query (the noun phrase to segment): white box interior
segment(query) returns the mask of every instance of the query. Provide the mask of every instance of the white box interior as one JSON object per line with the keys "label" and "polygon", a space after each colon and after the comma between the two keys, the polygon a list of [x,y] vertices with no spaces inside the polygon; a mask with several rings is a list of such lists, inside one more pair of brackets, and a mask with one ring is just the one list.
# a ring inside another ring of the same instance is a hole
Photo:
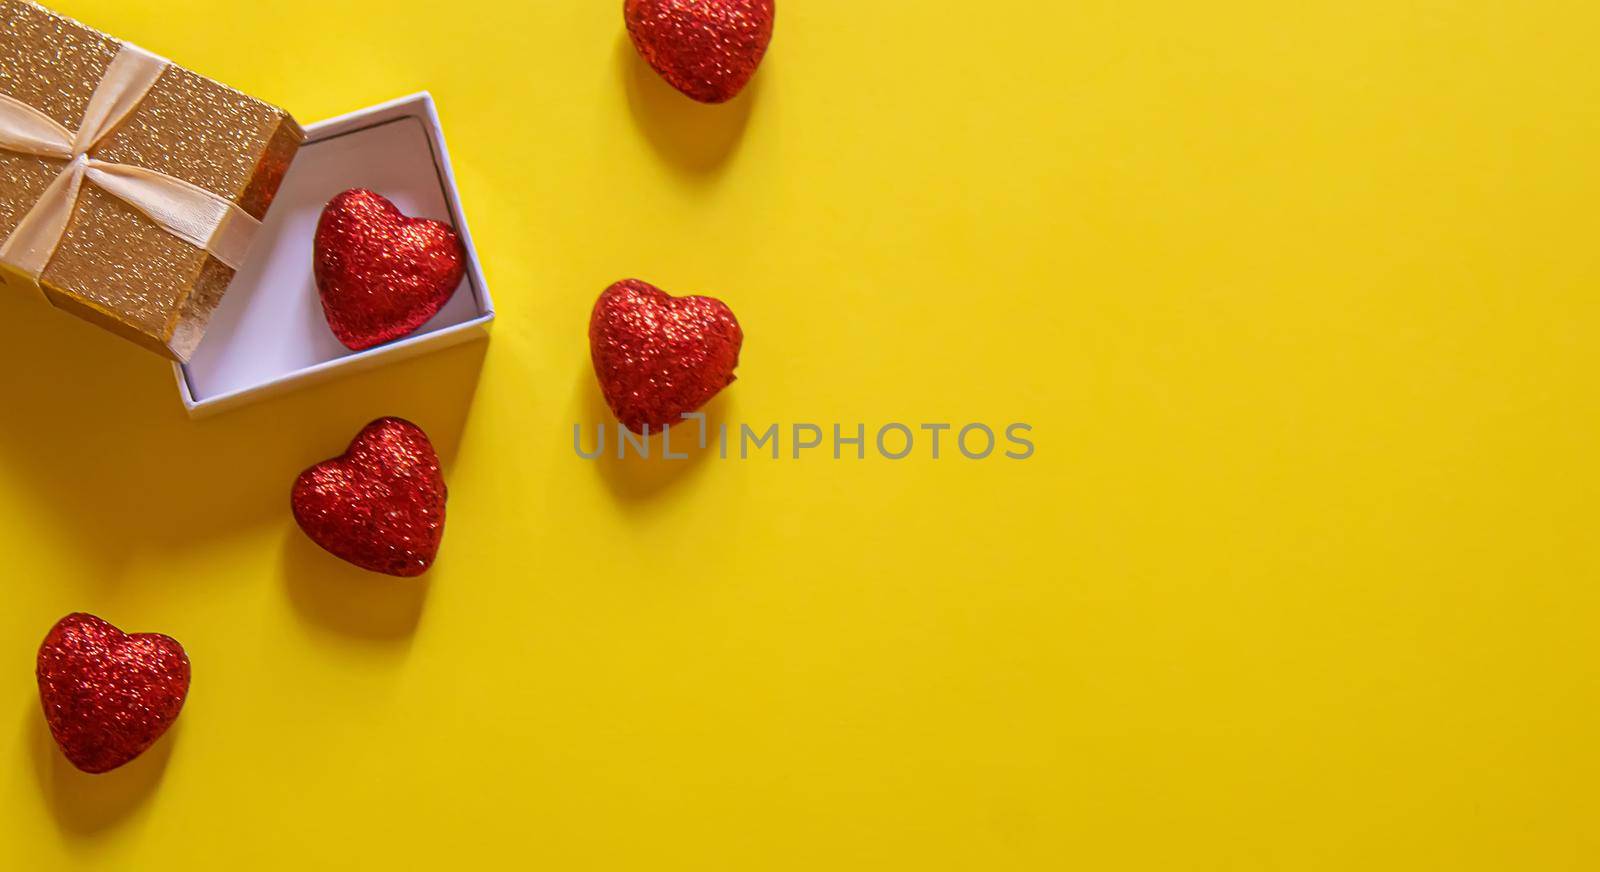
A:
{"label": "white box interior", "polygon": [[[313,126],[284,179],[247,260],[237,272],[190,363],[179,368],[180,387],[191,413],[233,405],[350,364],[377,362],[361,359],[405,355],[451,343],[441,341],[468,325],[485,325],[494,314],[459,206],[430,98],[420,95]],[[457,229],[470,261],[461,285],[439,313],[411,335],[360,353],[343,347],[327,325],[312,271],[313,237],[323,206],[339,192],[356,187],[368,188],[390,199],[405,215],[437,219]]]}

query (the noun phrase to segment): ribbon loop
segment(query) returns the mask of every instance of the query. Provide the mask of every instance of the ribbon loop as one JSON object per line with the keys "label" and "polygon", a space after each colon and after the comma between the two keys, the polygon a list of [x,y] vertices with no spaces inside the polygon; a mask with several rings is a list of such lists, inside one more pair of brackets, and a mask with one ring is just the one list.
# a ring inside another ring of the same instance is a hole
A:
{"label": "ribbon loop", "polygon": [[139,211],[165,231],[206,252],[234,270],[240,266],[260,223],[230,200],[181,179],[142,167],[91,159],[87,154],[134,112],[169,65],[167,61],[131,45],[124,43],[105,71],[89,101],[78,129],[72,132],[35,108],[5,94],[0,94],[0,149],[50,158],[67,159],[68,163],[0,246],[0,269],[29,281],[37,289],[40,278],[64,236],[77,203],[82,181],[87,180]]}
{"label": "ribbon loop", "polygon": [[36,109],[0,92],[0,149],[46,157],[67,158],[72,157],[74,133]]}

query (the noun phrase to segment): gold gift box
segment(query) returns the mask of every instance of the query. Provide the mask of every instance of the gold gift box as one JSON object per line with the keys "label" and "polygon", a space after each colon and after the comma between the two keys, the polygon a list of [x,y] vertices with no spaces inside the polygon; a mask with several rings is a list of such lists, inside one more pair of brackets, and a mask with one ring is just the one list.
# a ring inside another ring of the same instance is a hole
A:
{"label": "gold gift box", "polygon": [[[185,362],[201,340],[208,320],[232,278],[233,270],[205,251],[172,235],[123,201],[91,184],[83,184],[66,230],[37,283],[51,304],[168,357]],[[305,135],[288,113],[173,64],[166,68],[134,111],[88,154],[89,158],[158,171],[226,198],[258,221],[265,213]],[[72,131],[78,128],[90,99],[123,43],[26,0],[0,0],[0,90]],[[0,240],[7,239],[65,167],[64,161],[0,149]],[[0,279],[0,293],[17,291],[15,275]]]}

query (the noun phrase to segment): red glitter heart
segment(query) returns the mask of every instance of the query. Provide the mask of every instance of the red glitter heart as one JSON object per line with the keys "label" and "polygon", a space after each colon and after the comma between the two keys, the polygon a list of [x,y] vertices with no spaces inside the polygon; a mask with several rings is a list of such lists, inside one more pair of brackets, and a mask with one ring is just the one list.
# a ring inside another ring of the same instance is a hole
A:
{"label": "red glitter heart", "polygon": [[633,432],[660,431],[661,425],[681,423],[681,414],[696,410],[733,381],[744,334],[729,307],[718,299],[702,296],[674,297],[647,283],[632,279],[615,283],[601,294],[592,311],[590,329],[591,355],[603,395],[618,419]]}
{"label": "red glitter heart", "polygon": [[737,95],[758,68],[771,40],[775,13],[773,0],[625,0],[624,10],[627,29],[638,52],[666,81],[693,99],[708,103],[721,103]]}
{"label": "red glitter heart", "polygon": [[190,682],[190,663],[182,646],[172,638],[158,634],[127,634],[100,618],[82,612],[68,615],[52,628],[38,650],[36,671],[42,705],[50,732],[70,762],[84,772],[102,773],[127,763],[152,745],[170,726],[182,710]]}
{"label": "red glitter heart", "polygon": [[312,466],[300,475],[292,491],[292,511],[299,525],[317,545],[362,569],[403,577],[417,576],[427,571],[436,557],[443,535],[447,491],[437,456],[426,434],[418,426],[399,418],[382,418],[367,425],[354,439],[345,454]]}
{"label": "red glitter heart", "polygon": [[314,239],[314,273],[327,321],[334,335],[351,350],[362,350],[407,335],[433,317],[453,295],[464,274],[465,254],[455,231],[438,221],[407,217],[388,199],[368,189],[351,189],[337,195],[323,208]]}

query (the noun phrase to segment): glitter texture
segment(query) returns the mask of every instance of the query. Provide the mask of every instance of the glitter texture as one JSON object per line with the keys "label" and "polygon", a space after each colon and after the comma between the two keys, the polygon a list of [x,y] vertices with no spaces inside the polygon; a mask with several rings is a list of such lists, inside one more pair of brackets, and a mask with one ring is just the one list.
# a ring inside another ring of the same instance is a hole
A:
{"label": "glitter texture", "polygon": [[[39,281],[51,303],[166,356],[184,360],[196,345],[233,271],[208,254],[174,237],[127,204],[86,184],[57,251]],[[255,218],[264,215],[304,134],[285,112],[183,68],[172,65],[156,82],[137,109],[92,152],[95,158],[158,170],[233,200]],[[0,0],[0,89],[75,131],[90,98],[120,44],[106,35],[24,0]],[[9,234],[63,167],[64,162],[0,150],[0,240]]]}
{"label": "glitter texture", "polygon": [[432,564],[442,541],[447,490],[436,454],[426,434],[411,422],[391,417],[371,422],[357,435],[344,455],[315,465],[300,475],[292,491],[292,510],[299,525],[314,542],[331,553],[366,570],[403,577],[422,575]]}
{"label": "glitter texture", "polygon": [[57,623],[46,636],[38,651],[36,671],[43,710],[50,732],[70,762],[85,772],[102,773],[127,763],[152,745],[172,724],[182,709],[190,683],[190,663],[182,646],[172,638],[158,634],[127,634],[94,615],[74,612]]}
{"label": "glitter texture", "polygon": [[757,69],[771,41],[774,19],[774,0],[625,0],[624,10],[626,25],[638,53],[668,82],[692,99],[708,103],[721,103],[737,95]]}
{"label": "glitter texture", "polygon": [[314,240],[314,272],[327,321],[336,338],[353,350],[361,350],[408,335],[434,316],[452,296],[464,275],[465,254],[454,230],[438,221],[407,217],[385,197],[366,189],[351,189],[336,195],[323,209]]}
{"label": "glitter texture", "polygon": [[630,279],[613,284],[601,294],[593,309],[589,331],[592,359],[603,396],[620,421],[633,432],[659,431],[663,424],[679,424],[682,414],[695,411],[733,381],[744,334],[729,307],[718,299],[702,296],[674,297],[647,283]]}

